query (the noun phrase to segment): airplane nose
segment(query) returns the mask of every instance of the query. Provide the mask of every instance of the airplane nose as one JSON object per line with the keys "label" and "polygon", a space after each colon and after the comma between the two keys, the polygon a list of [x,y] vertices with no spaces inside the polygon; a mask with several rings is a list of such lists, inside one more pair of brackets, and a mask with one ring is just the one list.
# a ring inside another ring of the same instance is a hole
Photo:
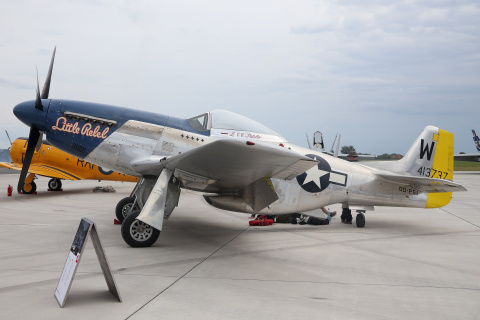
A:
{"label": "airplane nose", "polygon": [[35,99],[30,101],[22,102],[14,107],[13,112],[16,117],[25,124],[31,127],[33,126],[39,130],[44,132],[45,126],[45,120],[48,108],[48,104],[49,100],[42,100],[42,105],[44,106],[43,110],[38,110],[40,109],[35,108]]}

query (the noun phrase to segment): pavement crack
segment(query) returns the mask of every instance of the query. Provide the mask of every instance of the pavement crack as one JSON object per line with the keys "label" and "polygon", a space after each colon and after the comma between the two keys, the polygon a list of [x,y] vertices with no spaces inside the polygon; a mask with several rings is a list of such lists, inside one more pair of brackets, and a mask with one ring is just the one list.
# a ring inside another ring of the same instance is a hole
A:
{"label": "pavement crack", "polygon": [[250,228],[248,227],[247,227],[240,232],[231,239],[218,248],[209,255],[203,259],[186,272],[176,280],[172,283],[143,305],[127,317],[126,319],[130,318],[162,294],[182,279],[184,278],[191,272],[218,252],[229,244],[236,239],[246,231]]}
{"label": "pavement crack", "polygon": [[480,226],[469,221],[451,212],[450,212],[443,208],[440,208],[440,210],[444,211],[444,212],[453,216],[466,222],[471,225],[475,226],[476,228],[480,229]]}

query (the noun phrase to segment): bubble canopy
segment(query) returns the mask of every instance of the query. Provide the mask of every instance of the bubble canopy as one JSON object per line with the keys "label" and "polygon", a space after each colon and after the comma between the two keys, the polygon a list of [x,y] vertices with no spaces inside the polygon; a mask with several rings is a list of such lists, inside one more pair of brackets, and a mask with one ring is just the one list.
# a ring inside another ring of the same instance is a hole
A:
{"label": "bubble canopy", "polygon": [[[206,131],[210,129],[218,129],[241,131],[251,132],[275,136],[283,138],[282,136],[273,130],[253,120],[230,111],[222,110],[213,110],[213,111],[189,119],[190,124],[196,129],[200,131]],[[208,126],[210,122],[210,128]]]}

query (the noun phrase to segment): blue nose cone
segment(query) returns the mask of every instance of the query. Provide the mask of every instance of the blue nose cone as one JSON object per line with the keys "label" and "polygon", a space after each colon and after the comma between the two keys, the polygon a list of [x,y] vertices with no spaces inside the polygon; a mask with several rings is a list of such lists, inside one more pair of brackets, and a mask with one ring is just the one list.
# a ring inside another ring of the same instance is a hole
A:
{"label": "blue nose cone", "polygon": [[36,128],[41,131],[45,131],[45,122],[48,109],[49,101],[51,100],[42,100],[43,110],[35,109],[35,100],[30,101],[22,102],[14,107],[13,112],[16,117],[21,121],[28,126],[32,127],[32,126]]}

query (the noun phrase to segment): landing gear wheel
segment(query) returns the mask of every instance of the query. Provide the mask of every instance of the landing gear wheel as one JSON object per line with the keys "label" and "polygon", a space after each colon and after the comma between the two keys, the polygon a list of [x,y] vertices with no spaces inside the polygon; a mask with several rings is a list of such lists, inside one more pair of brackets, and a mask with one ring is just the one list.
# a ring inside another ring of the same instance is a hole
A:
{"label": "landing gear wheel", "polygon": [[56,179],[54,178],[50,180],[49,180],[48,184],[48,188],[52,191],[60,191],[62,187],[62,183],[60,179]]}
{"label": "landing gear wheel", "polygon": [[362,213],[358,213],[356,217],[356,226],[359,228],[363,228],[365,225],[365,215]]}
{"label": "landing gear wheel", "polygon": [[148,247],[154,244],[157,240],[160,234],[160,231],[141,221],[136,219],[140,213],[140,211],[134,211],[129,215],[125,218],[122,224],[121,229],[122,236],[125,242],[132,247]]}
{"label": "landing gear wheel", "polygon": [[37,187],[35,183],[35,182],[32,181],[30,184],[24,184],[23,189],[22,187],[22,192],[25,194],[32,194],[36,192]]}
{"label": "landing gear wheel", "polygon": [[135,198],[133,197],[126,197],[119,201],[115,209],[115,214],[117,219],[121,222],[129,215],[133,205]]}

